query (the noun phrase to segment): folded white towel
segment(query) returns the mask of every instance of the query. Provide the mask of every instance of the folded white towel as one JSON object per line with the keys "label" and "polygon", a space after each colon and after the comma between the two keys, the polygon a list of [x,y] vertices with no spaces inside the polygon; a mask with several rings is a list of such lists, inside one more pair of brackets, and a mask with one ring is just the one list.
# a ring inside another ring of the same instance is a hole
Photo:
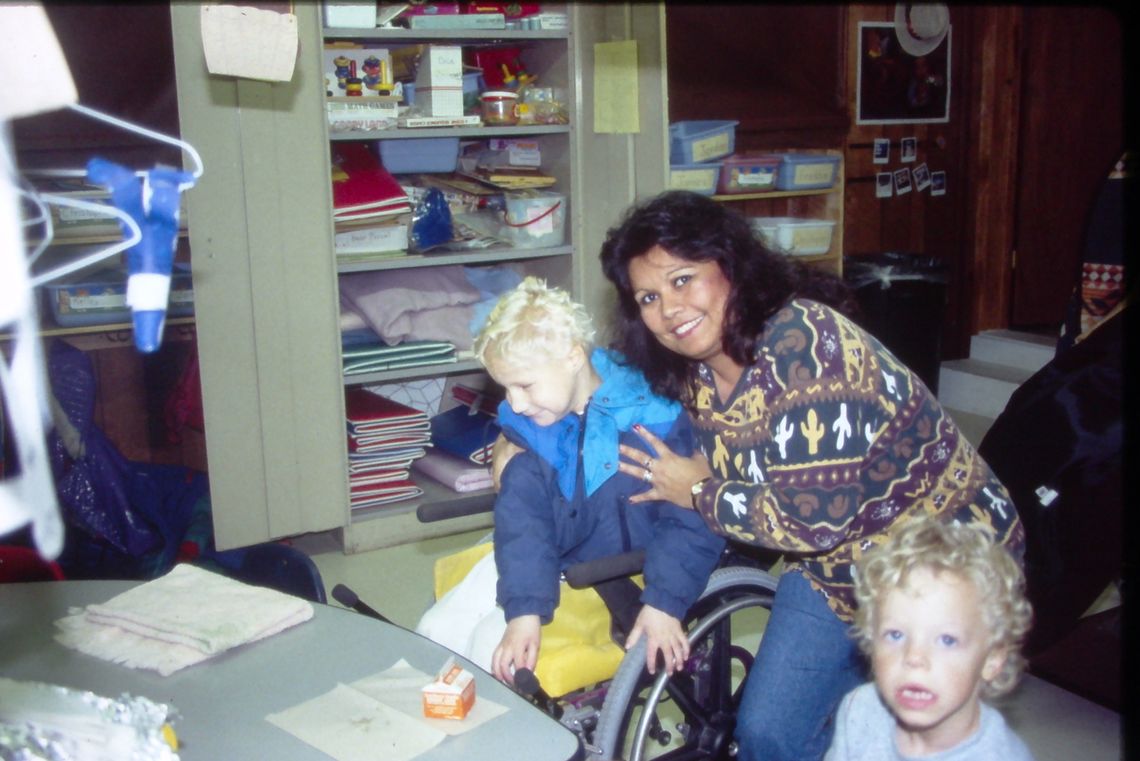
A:
{"label": "folded white towel", "polygon": [[57,621],[57,641],[79,651],[131,667],[155,670],[164,676],[236,646],[265,638],[313,617],[313,607],[308,601],[266,588],[249,585],[183,562],[166,575],[128,590],[103,604],[91,604],[81,611]]}

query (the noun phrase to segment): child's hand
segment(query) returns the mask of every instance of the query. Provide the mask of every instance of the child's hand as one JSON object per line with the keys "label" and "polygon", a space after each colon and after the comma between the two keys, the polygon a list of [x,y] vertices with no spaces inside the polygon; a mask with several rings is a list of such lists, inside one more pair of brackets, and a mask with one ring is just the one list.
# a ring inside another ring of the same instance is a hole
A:
{"label": "child's hand", "polygon": [[501,476],[509,460],[524,449],[499,433],[492,446],[492,455],[491,472],[493,480],[493,486],[496,492],[501,491]]}
{"label": "child's hand", "polygon": [[673,673],[681,669],[689,655],[689,641],[678,619],[649,605],[644,605],[626,642],[626,650],[630,650],[643,635],[647,638],[646,665],[649,673],[654,674],[656,670],[658,651],[662,656],[667,673]]}
{"label": "child's hand", "polygon": [[541,636],[541,623],[538,615],[523,615],[510,620],[503,637],[492,656],[492,674],[499,680],[513,685],[514,681],[513,674],[515,669],[524,667],[533,670],[536,664]]}

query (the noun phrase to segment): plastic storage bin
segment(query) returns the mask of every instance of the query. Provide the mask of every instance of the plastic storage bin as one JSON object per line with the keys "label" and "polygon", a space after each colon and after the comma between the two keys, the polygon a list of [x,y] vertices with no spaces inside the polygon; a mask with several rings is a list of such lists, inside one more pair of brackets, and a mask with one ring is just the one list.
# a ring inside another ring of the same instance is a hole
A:
{"label": "plastic storage bin", "polygon": [[[43,287],[48,308],[57,325],[64,327],[83,327],[126,322],[131,322],[131,311],[126,302],[127,273],[120,269],[110,269],[87,274],[73,281],[63,280],[47,284]],[[172,275],[167,312],[168,317],[188,316],[193,314],[193,295],[191,274],[187,265],[175,265]]]}
{"label": "plastic storage bin", "polygon": [[758,234],[766,247],[779,253],[796,256],[822,255],[829,251],[836,222],[832,220],[823,220],[788,217],[759,217],[750,219],[751,226]]}
{"label": "plastic storage bin", "polygon": [[566,209],[566,200],[562,194],[546,191],[529,191],[506,194],[506,202],[504,232],[513,245],[520,248],[543,248],[563,245],[564,240]]}
{"label": "plastic storage bin", "polygon": [[670,163],[674,165],[685,165],[716,160],[733,153],[735,145],[735,129],[739,122],[734,120],[708,120],[704,121],[684,121],[670,124]]}
{"label": "plastic storage bin", "polygon": [[451,172],[455,171],[458,159],[459,138],[427,138],[393,139],[379,141],[379,152],[382,164],[389,173]]}
{"label": "plastic storage bin", "polygon": [[782,158],[778,155],[734,156],[724,159],[717,188],[720,194],[734,194],[770,191],[775,189]]}
{"label": "plastic storage bin", "polygon": [[670,166],[669,189],[687,190],[707,195],[713,195],[717,188],[721,170],[721,162],[674,165]]}
{"label": "plastic storage bin", "polygon": [[840,157],[816,154],[783,154],[777,180],[777,189],[790,191],[795,190],[826,189],[835,185]]}

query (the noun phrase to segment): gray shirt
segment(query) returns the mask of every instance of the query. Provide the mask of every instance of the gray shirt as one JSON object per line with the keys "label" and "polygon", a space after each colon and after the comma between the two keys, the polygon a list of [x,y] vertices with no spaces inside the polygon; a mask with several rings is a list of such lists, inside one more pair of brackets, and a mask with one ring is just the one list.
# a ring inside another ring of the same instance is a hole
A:
{"label": "gray shirt", "polygon": [[[874,683],[860,685],[845,696],[837,713],[834,737],[824,761],[908,761],[913,758],[900,753],[895,742],[896,720],[882,701]],[[1025,744],[1007,725],[1001,714],[990,706],[982,702],[979,729],[957,746],[944,752],[921,757],[925,761],[976,761],[987,759],[998,761],[1033,761],[1033,756]]]}

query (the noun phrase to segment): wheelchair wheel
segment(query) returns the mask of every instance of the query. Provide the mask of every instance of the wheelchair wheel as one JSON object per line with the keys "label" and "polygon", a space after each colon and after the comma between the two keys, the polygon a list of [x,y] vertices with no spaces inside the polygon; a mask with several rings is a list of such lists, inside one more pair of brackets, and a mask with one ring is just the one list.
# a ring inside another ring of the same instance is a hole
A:
{"label": "wheelchair wheel", "polygon": [[671,733],[663,727],[661,704],[670,703],[681,746],[662,751],[655,759],[720,759],[735,756],[734,738],[735,720],[745,678],[752,664],[752,651],[733,643],[733,618],[743,611],[758,608],[770,609],[778,580],[767,572],[747,567],[729,567],[716,570],[689,617],[693,622],[689,629],[690,657],[683,671],[669,676],[663,671],[652,677],[645,669],[646,646],[643,638],[623,659],[609,687],[590,748],[596,759],[620,759],[629,738],[629,761],[643,761],[652,741],[670,745]]}

